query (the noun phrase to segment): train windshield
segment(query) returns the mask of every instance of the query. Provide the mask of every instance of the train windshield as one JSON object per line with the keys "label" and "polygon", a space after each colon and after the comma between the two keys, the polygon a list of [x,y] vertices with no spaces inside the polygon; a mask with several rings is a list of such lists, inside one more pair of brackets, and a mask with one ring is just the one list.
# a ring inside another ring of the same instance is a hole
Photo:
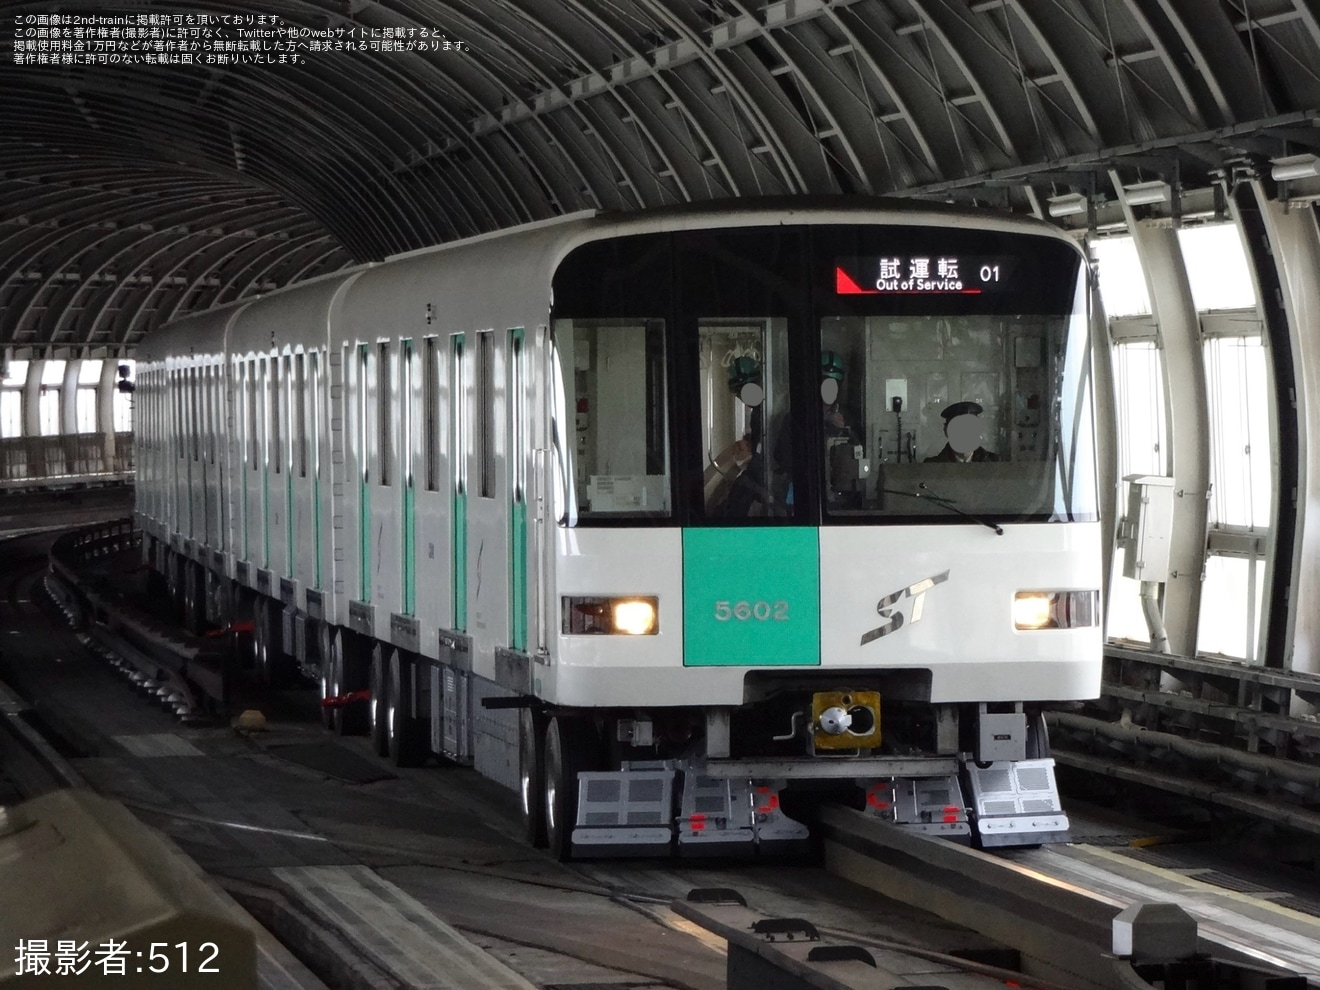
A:
{"label": "train windshield", "polygon": [[958,226],[894,225],[773,226],[673,231],[592,242],[577,249],[559,266],[554,285],[554,330],[564,409],[556,411],[560,520],[576,525],[823,525],[1090,520],[1098,518],[1089,327],[1081,254],[1059,238],[968,224]]}
{"label": "train windshield", "polygon": [[1090,520],[1097,518],[1091,393],[1086,360],[1086,320],[1083,316],[925,314],[906,316],[827,316],[820,321],[823,450],[821,479],[826,516],[835,519],[950,518],[968,514],[993,519]]}

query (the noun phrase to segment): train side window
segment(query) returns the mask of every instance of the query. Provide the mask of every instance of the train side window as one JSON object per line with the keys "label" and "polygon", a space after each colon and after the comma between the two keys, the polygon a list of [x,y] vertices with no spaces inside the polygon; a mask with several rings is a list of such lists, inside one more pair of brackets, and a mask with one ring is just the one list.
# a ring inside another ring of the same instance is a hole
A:
{"label": "train side window", "polygon": [[357,435],[359,449],[358,454],[361,483],[366,486],[370,479],[370,463],[368,439],[370,435],[370,415],[369,417],[372,361],[370,347],[366,343],[358,345],[358,366],[357,399],[358,426]]}
{"label": "train side window", "polygon": [[478,334],[477,421],[479,456],[479,496],[492,499],[495,494],[494,466],[495,458],[494,404],[494,379],[493,332],[487,331]]}
{"label": "train side window", "polygon": [[438,470],[440,450],[439,412],[438,408],[441,352],[438,337],[424,338],[423,359],[423,394],[424,458],[424,484],[427,491],[439,491],[439,477]]}
{"label": "train side window", "polygon": [[294,402],[293,425],[295,438],[294,443],[294,457],[296,464],[298,477],[303,478],[307,476],[307,392],[306,355],[301,352],[294,356],[294,372],[292,397]]}
{"label": "train side window", "polygon": [[322,399],[322,390],[320,351],[313,351],[308,355],[309,363],[310,391],[311,397],[310,438],[312,470],[315,477],[320,478],[320,434]]}
{"label": "train side window", "polygon": [[414,480],[414,469],[413,456],[415,439],[414,412],[414,368],[415,354],[414,341],[410,338],[401,340],[399,364],[399,413],[401,418],[399,434],[401,440],[400,451],[400,463],[402,484],[411,488]]}
{"label": "train side window", "polygon": [[242,362],[243,386],[243,398],[245,425],[244,438],[247,446],[245,457],[254,471],[258,466],[258,448],[256,404],[257,400],[255,390],[256,382],[255,359],[247,359]]}
{"label": "train side window", "polygon": [[392,374],[389,343],[383,342],[378,345],[378,359],[376,369],[377,421],[378,433],[377,442],[379,485],[388,486],[392,483],[394,430],[393,431],[391,394]]}
{"label": "train side window", "polygon": [[287,356],[285,356],[283,370],[279,357],[272,357],[270,361],[270,377],[268,393],[269,403],[271,454],[275,474],[282,473],[284,457],[283,438],[283,399],[287,378]]}
{"label": "train side window", "polygon": [[451,340],[450,387],[452,412],[452,459],[455,495],[462,496],[466,494],[468,485],[469,425],[469,410],[465,386],[465,341],[463,335],[455,335]]}
{"label": "train side window", "polygon": [[214,447],[216,412],[214,399],[215,395],[216,380],[212,365],[207,365],[202,368],[202,405],[204,424],[203,436],[204,444],[204,459],[209,465],[214,463]]}
{"label": "train side window", "polygon": [[190,409],[190,416],[189,433],[191,452],[191,457],[194,462],[200,461],[200,433],[202,428],[201,419],[199,377],[199,371],[195,367],[188,370],[188,397]]}

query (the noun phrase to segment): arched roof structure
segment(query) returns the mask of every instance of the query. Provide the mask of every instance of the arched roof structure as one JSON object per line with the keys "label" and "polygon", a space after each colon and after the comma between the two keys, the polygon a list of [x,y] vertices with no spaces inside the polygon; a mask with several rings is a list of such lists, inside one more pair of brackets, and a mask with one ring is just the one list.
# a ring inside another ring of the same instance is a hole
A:
{"label": "arched roof structure", "polygon": [[[1236,176],[1269,174],[1268,160],[1320,149],[1320,5],[1308,0],[566,0],[5,0],[0,15],[0,346],[130,349],[145,331],[172,317],[361,261],[584,208],[629,210],[733,196],[835,193],[932,197],[1044,214],[1049,197],[1080,192],[1092,206],[1123,184],[1161,179],[1178,197],[1230,186]],[[72,64],[36,57],[49,15],[265,17],[324,36],[443,40],[437,51],[310,51],[288,64]]]}

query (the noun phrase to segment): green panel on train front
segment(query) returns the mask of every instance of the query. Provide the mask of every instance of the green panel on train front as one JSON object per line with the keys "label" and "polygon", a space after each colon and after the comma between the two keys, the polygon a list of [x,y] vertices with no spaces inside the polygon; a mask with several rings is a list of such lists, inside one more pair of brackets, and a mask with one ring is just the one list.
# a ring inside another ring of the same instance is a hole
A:
{"label": "green panel on train front", "polygon": [[761,527],[751,528],[686,529],[683,534],[684,604],[684,663],[688,666],[813,665],[820,664],[819,543],[815,528]]}

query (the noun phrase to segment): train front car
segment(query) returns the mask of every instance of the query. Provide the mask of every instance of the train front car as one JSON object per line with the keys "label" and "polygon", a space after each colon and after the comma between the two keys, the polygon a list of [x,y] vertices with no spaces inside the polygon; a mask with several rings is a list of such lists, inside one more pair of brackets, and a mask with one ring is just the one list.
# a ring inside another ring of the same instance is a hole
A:
{"label": "train front car", "polygon": [[523,792],[530,834],[544,832],[558,854],[724,853],[777,847],[806,838],[806,827],[784,813],[780,798],[796,790],[832,788],[889,821],[987,846],[1038,843],[1066,837],[1040,705],[1096,696],[1100,680],[1100,551],[1085,261],[1073,243],[1039,225],[938,214],[800,214],[684,229],[684,224],[581,244],[560,262],[553,281],[553,439],[545,470],[559,524],[553,563],[560,615],[552,662],[537,666],[537,695],[549,704],[523,712]]}

